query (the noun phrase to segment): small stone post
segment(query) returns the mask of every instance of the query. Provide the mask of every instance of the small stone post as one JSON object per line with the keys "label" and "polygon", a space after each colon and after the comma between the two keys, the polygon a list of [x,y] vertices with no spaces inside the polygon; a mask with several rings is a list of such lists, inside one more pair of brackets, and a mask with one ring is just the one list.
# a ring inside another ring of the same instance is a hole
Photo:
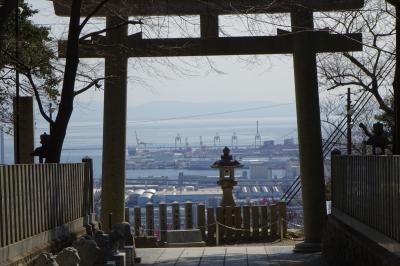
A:
{"label": "small stone post", "polygon": [[277,210],[277,206],[276,204],[272,204],[271,206],[270,204],[270,218],[271,226],[270,224],[271,233],[271,237],[274,238],[277,236],[278,230],[278,219]]}
{"label": "small stone post", "polygon": [[[236,206],[235,208],[234,206],[234,222],[235,228],[240,229],[242,229],[242,223],[241,208],[240,206]],[[240,240],[242,236],[242,231],[240,230],[236,230],[235,233],[235,237],[234,235],[235,240]]]}
{"label": "small stone post", "polygon": [[243,234],[245,240],[249,240],[250,238],[250,206],[243,206],[243,226],[245,230]]}
{"label": "small stone post", "polygon": [[161,243],[165,243],[166,242],[167,218],[167,205],[163,202],[162,201],[159,205],[159,217],[160,235],[160,239]]}
{"label": "small stone post", "polygon": [[199,203],[197,206],[197,225],[201,232],[203,242],[204,241],[206,240],[205,231],[205,206],[203,203]]}
{"label": "small stone post", "polygon": [[252,213],[252,231],[253,229],[252,236],[253,240],[258,240],[260,236],[259,227],[260,227],[259,216],[259,206],[252,206],[251,215]]}
{"label": "small stone post", "polygon": [[154,234],[154,208],[152,203],[150,202],[146,204],[146,231],[148,236],[153,236]]}
{"label": "small stone post", "polygon": [[215,236],[214,236],[216,228],[215,221],[214,208],[207,208],[207,242],[210,243],[214,243],[215,241]]}
{"label": "small stone post", "polygon": [[130,210],[127,206],[125,209],[125,221],[129,223],[130,225]]}
{"label": "small stone post", "polygon": [[222,207],[217,207],[216,214],[217,212],[217,223],[220,223],[216,225],[217,227],[217,236],[219,240],[219,243],[217,244],[221,244],[222,241],[224,236],[225,228],[220,224],[224,224],[223,209]]}
{"label": "small stone post", "polygon": [[262,230],[261,228],[262,239],[267,239],[268,235],[268,209],[266,205],[262,205],[261,208],[261,224]]}
{"label": "small stone post", "polygon": [[134,230],[135,236],[139,236],[140,235],[141,223],[141,208],[139,207],[135,207],[134,210]]}
{"label": "small stone post", "polygon": [[[225,225],[230,226],[228,227],[233,227],[233,208],[229,206],[228,206],[224,208],[224,215]],[[228,228],[227,227],[225,231],[226,233],[226,237],[228,241],[232,242],[233,240],[233,236],[234,232],[232,229]]]}
{"label": "small stone post", "polygon": [[192,207],[192,203],[190,202],[185,202],[185,223],[186,229],[192,229],[193,227],[193,222]]}
{"label": "small stone post", "polygon": [[287,205],[285,201],[280,201],[278,205],[279,207],[279,217],[280,225],[282,229],[283,236],[286,236],[287,232]]}
{"label": "small stone post", "polygon": [[179,230],[180,228],[180,214],[179,203],[175,201],[175,202],[172,203],[172,218],[173,218],[172,222],[173,226],[173,230]]}

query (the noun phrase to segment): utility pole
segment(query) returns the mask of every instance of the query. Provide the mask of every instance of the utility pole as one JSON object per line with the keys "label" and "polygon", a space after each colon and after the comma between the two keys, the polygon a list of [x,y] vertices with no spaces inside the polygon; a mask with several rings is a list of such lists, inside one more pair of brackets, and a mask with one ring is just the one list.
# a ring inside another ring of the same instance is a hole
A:
{"label": "utility pole", "polygon": [[393,155],[400,155],[400,43],[399,45],[400,39],[400,20],[399,22],[400,16],[400,8],[398,0],[395,5],[396,13],[396,64],[393,90],[394,92],[393,96],[394,98],[394,102],[393,106],[395,115],[394,116],[394,122],[393,143]]}
{"label": "utility pole", "polygon": [[350,155],[352,154],[352,124],[352,116],[351,99],[350,88],[348,88],[347,93],[347,116],[347,154]]}
{"label": "utility pole", "polygon": [[393,136],[392,141],[393,143],[392,152],[395,156],[400,154],[400,43],[399,45],[400,39],[400,0],[386,0],[389,4],[393,5],[395,9],[396,19],[395,30],[396,28],[396,58],[395,56],[396,61],[395,74],[393,84],[393,97],[394,123],[392,131],[393,131]]}
{"label": "utility pole", "polygon": [[18,70],[19,52],[19,2],[18,0],[16,1],[15,16],[15,54],[16,62],[15,66],[16,82],[15,80],[16,88],[16,94],[15,107],[16,111],[14,112],[15,116],[14,118],[15,120],[15,126],[14,130],[15,138],[15,162],[16,164],[20,163],[20,129],[19,125],[20,123],[19,119],[20,115],[19,104],[20,92],[19,69]]}
{"label": "utility pole", "polygon": [[0,127],[0,144],[1,148],[0,153],[0,164],[5,164],[5,155],[4,138],[4,131],[3,127]]}

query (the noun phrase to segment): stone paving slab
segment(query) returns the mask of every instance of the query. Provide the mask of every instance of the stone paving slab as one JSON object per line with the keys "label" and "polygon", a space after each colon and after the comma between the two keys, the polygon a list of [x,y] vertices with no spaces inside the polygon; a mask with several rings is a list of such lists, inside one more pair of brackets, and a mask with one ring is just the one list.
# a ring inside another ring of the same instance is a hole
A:
{"label": "stone paving slab", "polygon": [[246,248],[248,261],[248,265],[251,266],[257,266],[272,265],[268,262],[268,258],[265,246],[251,246],[253,247],[248,247]]}
{"label": "stone paving slab", "polygon": [[201,247],[183,248],[160,248],[136,249],[137,255],[143,259],[141,265],[170,266],[174,265],[183,266],[260,266],[326,266],[322,258],[320,253],[306,254],[293,253],[293,246],[269,246],[265,245],[253,246],[244,246]]}
{"label": "stone paving slab", "polygon": [[200,266],[223,266],[225,260],[226,248],[222,247],[206,247],[204,250],[203,257],[202,255]]}

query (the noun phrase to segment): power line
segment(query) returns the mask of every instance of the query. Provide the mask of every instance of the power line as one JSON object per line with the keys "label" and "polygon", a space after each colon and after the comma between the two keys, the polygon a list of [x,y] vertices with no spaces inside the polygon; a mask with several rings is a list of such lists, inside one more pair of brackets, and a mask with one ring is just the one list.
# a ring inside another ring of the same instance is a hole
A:
{"label": "power line", "polygon": [[179,120],[194,118],[211,116],[218,115],[229,114],[241,112],[251,111],[265,109],[273,108],[277,107],[290,105],[295,104],[292,102],[290,103],[285,103],[273,105],[263,106],[256,107],[250,108],[239,109],[221,112],[217,112],[209,113],[199,114],[184,116],[175,117],[163,118],[152,120],[135,121],[131,121],[131,123],[137,124],[146,123],[160,122],[164,121]]}

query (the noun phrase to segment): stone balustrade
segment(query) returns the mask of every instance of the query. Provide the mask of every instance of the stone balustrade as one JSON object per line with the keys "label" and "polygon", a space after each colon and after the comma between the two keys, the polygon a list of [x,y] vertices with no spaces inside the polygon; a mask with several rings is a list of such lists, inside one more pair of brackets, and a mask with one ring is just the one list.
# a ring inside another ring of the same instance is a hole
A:
{"label": "stone balustrade", "polygon": [[169,230],[192,229],[200,229],[203,241],[209,244],[232,243],[251,241],[265,241],[277,238],[286,235],[287,230],[286,211],[286,202],[280,202],[268,205],[261,205],[226,207],[208,208],[203,204],[195,204],[188,202],[181,204],[175,202],[171,204],[161,203],[158,206],[148,203],[145,208],[136,207],[132,209],[126,208],[126,220],[131,222],[135,232],[135,236],[147,235],[148,236],[157,236],[162,244],[166,242],[166,232]]}

